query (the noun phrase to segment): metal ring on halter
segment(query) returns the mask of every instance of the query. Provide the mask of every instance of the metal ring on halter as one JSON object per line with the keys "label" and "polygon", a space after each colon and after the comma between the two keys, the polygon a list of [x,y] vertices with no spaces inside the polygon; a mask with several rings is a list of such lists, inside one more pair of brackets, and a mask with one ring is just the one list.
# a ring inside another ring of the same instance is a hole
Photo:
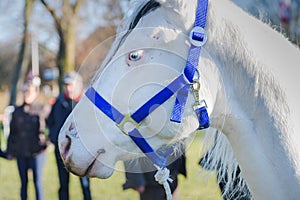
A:
{"label": "metal ring on halter", "polygon": [[206,33],[204,28],[203,28],[199,26],[195,26],[191,31],[189,37],[191,44],[197,47],[203,46],[206,43],[207,39]]}
{"label": "metal ring on halter", "polygon": [[192,84],[191,84],[193,88],[193,91],[198,91],[199,93],[201,85],[199,81],[198,80],[194,80]]}
{"label": "metal ring on halter", "polygon": [[130,132],[135,129],[133,128],[137,128],[141,125],[141,121],[140,123],[138,123],[133,119],[132,119],[130,114],[126,114],[125,116],[124,114],[124,119],[122,120],[120,124],[116,124],[119,128],[125,135],[129,135],[129,131]]}
{"label": "metal ring on halter", "polygon": [[200,73],[198,69],[199,68],[196,68],[195,73],[193,78],[193,82],[195,80],[199,81],[200,79]]}
{"label": "metal ring on halter", "polygon": [[194,94],[195,100],[195,104],[197,104],[198,106],[200,99],[200,98],[199,94],[201,85],[200,82],[200,73],[198,69],[199,68],[196,68],[195,73],[193,78],[193,82],[191,84],[192,90]]}

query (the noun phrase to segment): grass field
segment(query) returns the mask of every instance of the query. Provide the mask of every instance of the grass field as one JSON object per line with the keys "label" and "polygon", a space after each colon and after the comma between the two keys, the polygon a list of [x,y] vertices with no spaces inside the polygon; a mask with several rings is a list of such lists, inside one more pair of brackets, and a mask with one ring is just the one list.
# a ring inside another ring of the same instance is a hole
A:
{"label": "grass field", "polygon": [[[199,153],[202,145],[202,135],[198,134],[193,140],[193,142],[187,147],[187,165],[188,177],[186,178],[180,176],[179,178],[180,200],[217,200],[221,199],[219,190],[217,186],[215,176],[211,173],[205,173],[201,172],[201,169],[198,164],[200,157]],[[117,171],[108,179],[103,180],[95,178],[91,179],[91,189],[93,200],[138,200],[138,194],[132,190],[122,191],[122,185],[125,180],[123,172]],[[15,200],[19,199],[19,193],[20,183],[15,160],[9,161],[2,159],[0,161],[0,200]],[[47,151],[47,158],[44,171],[44,175],[43,182],[44,180],[45,200],[53,200],[57,199],[58,181],[57,171],[54,156],[53,148],[51,145]],[[83,199],[82,197],[80,185],[78,177],[72,175],[70,182],[70,192],[71,200],[78,200]],[[29,200],[35,200],[32,176],[30,172],[29,177],[29,184],[28,186]],[[117,163],[121,168],[122,164]]]}

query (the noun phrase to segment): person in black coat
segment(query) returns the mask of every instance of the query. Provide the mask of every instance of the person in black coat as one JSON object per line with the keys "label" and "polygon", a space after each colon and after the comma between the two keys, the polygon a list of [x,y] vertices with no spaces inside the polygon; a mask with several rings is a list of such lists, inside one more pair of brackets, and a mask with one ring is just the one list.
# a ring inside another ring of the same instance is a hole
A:
{"label": "person in black coat", "polygon": [[42,174],[46,157],[46,153],[45,150],[47,146],[46,138],[44,134],[45,126],[45,120],[50,110],[46,105],[41,103],[37,100],[39,88],[32,80],[27,80],[24,84],[22,90],[24,98],[24,102],[21,106],[17,106],[13,112],[10,124],[10,132],[7,145],[7,156],[9,159],[16,158],[19,173],[21,181],[21,190],[20,195],[22,200],[27,199],[28,171],[31,169],[33,173],[33,178],[36,194],[36,199],[39,200],[43,199],[43,187]]}
{"label": "person in black coat", "polygon": [[[129,189],[133,189],[137,191],[140,196],[140,200],[151,200],[155,199],[160,200],[166,199],[166,195],[164,187],[155,180],[154,176],[157,171],[154,167],[152,162],[146,157],[142,157],[134,160],[124,161],[126,181],[123,185],[123,190]],[[167,167],[170,171],[170,178],[173,180],[172,183],[168,182],[172,193],[173,199],[175,199],[177,186],[178,186],[178,175],[181,174],[186,177],[186,160],[184,152],[181,156],[172,157],[169,159],[172,159],[170,163]]]}
{"label": "person in black coat", "polygon": [[[64,87],[64,93],[59,96],[56,101],[52,107],[51,112],[47,120],[47,124],[49,129],[49,135],[50,141],[54,144],[55,148],[55,155],[59,178],[60,187],[58,192],[60,200],[69,200],[69,177],[70,175],[68,171],[67,171],[61,158],[58,146],[58,135],[62,126],[74,107],[80,99],[82,95],[83,85],[82,81],[82,77],[76,72],[72,71],[65,75],[63,79]],[[80,179],[84,200],[90,200],[91,198],[90,187],[90,183],[89,178],[85,177],[81,177]]]}

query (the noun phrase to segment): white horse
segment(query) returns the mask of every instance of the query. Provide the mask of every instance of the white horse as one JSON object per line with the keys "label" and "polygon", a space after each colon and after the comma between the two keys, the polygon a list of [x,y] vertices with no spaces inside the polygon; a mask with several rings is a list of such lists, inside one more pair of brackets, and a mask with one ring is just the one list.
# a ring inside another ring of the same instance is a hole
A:
{"label": "white horse", "polygon": [[[208,39],[201,52],[199,67],[201,79],[201,95],[207,102],[210,119],[210,126],[219,130],[226,136],[232,148],[246,182],[254,199],[263,200],[270,199],[274,200],[293,199],[300,199],[300,122],[300,97],[298,80],[300,73],[300,51],[278,32],[246,13],[229,1],[225,0],[209,0],[206,32]],[[183,71],[190,44],[187,38],[195,20],[196,0],[157,0],[159,5],[145,13],[135,14],[145,6],[148,1],[144,0],[132,3],[131,7],[135,12],[130,16],[125,18],[111,50],[103,64],[103,67],[91,84],[96,91],[123,114],[132,113],[173,80]],[[123,134],[119,127],[93,104],[85,95],[75,108],[65,123],[59,135],[59,145],[64,162],[70,171],[80,176],[87,175],[92,177],[107,178],[112,175],[115,163],[119,160],[126,160],[141,156],[141,151],[132,141],[128,135]],[[198,120],[191,106],[195,101],[192,93],[188,98],[181,124],[169,120],[174,105],[175,95],[160,106],[141,122],[138,128],[147,141],[154,149],[175,143],[189,136],[198,126]]]}

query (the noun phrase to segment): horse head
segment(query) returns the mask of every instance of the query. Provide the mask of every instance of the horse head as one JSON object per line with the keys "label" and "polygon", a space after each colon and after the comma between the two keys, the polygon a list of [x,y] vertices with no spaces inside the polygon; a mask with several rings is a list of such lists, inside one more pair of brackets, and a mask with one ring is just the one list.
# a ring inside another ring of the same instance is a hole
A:
{"label": "horse head", "polygon": [[[193,108],[196,92],[193,88],[183,95],[187,99],[180,103],[181,89],[193,85],[193,80],[181,75],[188,58],[191,45],[190,33],[194,25],[197,1],[176,0],[146,1],[132,2],[132,14],[124,19],[114,43],[100,70],[95,76],[90,87],[67,119],[59,134],[59,145],[62,157],[68,170],[80,176],[85,175],[106,178],[111,177],[116,162],[142,156],[145,149],[137,147],[137,143],[132,139],[132,134],[139,138],[154,150],[153,157],[161,158],[154,153],[159,148],[172,145],[187,137],[199,127],[199,117]],[[292,92],[298,90],[292,82],[297,80],[300,52],[278,33],[265,24],[247,14],[227,0],[209,1],[208,7],[206,32],[207,40],[201,51],[199,66],[195,71],[194,77],[200,76],[200,82],[195,82],[202,86],[198,96],[205,99],[211,127],[218,129],[225,134],[233,150],[247,184],[255,199],[297,199],[300,195],[300,160],[299,137],[295,133],[300,131],[296,118],[300,117],[299,96]],[[181,109],[179,120],[169,120],[173,117],[175,105],[184,105],[184,113]],[[283,52],[287,54],[288,59],[282,59]],[[289,66],[289,70],[284,70],[282,66]],[[172,84],[177,81],[183,85]],[[163,97],[157,100],[154,96]],[[219,163],[219,157],[214,159]]]}
{"label": "horse head", "polygon": [[[188,33],[194,20],[187,20],[183,14],[188,12],[182,12],[182,6],[168,2],[145,1],[137,4],[133,15],[124,20],[123,28],[119,32],[101,72],[96,75],[91,85],[104,99],[124,114],[133,113],[148,100],[180,75],[185,65],[189,48]],[[68,169],[74,173],[82,176],[86,175],[107,178],[112,174],[116,161],[141,156],[141,152],[127,135],[108,117],[95,106],[85,94],[76,106],[62,128],[59,138],[62,155]],[[152,147],[156,149],[164,145],[171,145],[192,133],[199,125],[191,106],[187,106],[181,123],[169,121],[176,97],[171,97],[142,121],[139,126],[139,130]],[[189,95],[187,104],[192,106],[194,97]],[[185,22],[173,21],[174,17],[178,18],[181,20]]]}

